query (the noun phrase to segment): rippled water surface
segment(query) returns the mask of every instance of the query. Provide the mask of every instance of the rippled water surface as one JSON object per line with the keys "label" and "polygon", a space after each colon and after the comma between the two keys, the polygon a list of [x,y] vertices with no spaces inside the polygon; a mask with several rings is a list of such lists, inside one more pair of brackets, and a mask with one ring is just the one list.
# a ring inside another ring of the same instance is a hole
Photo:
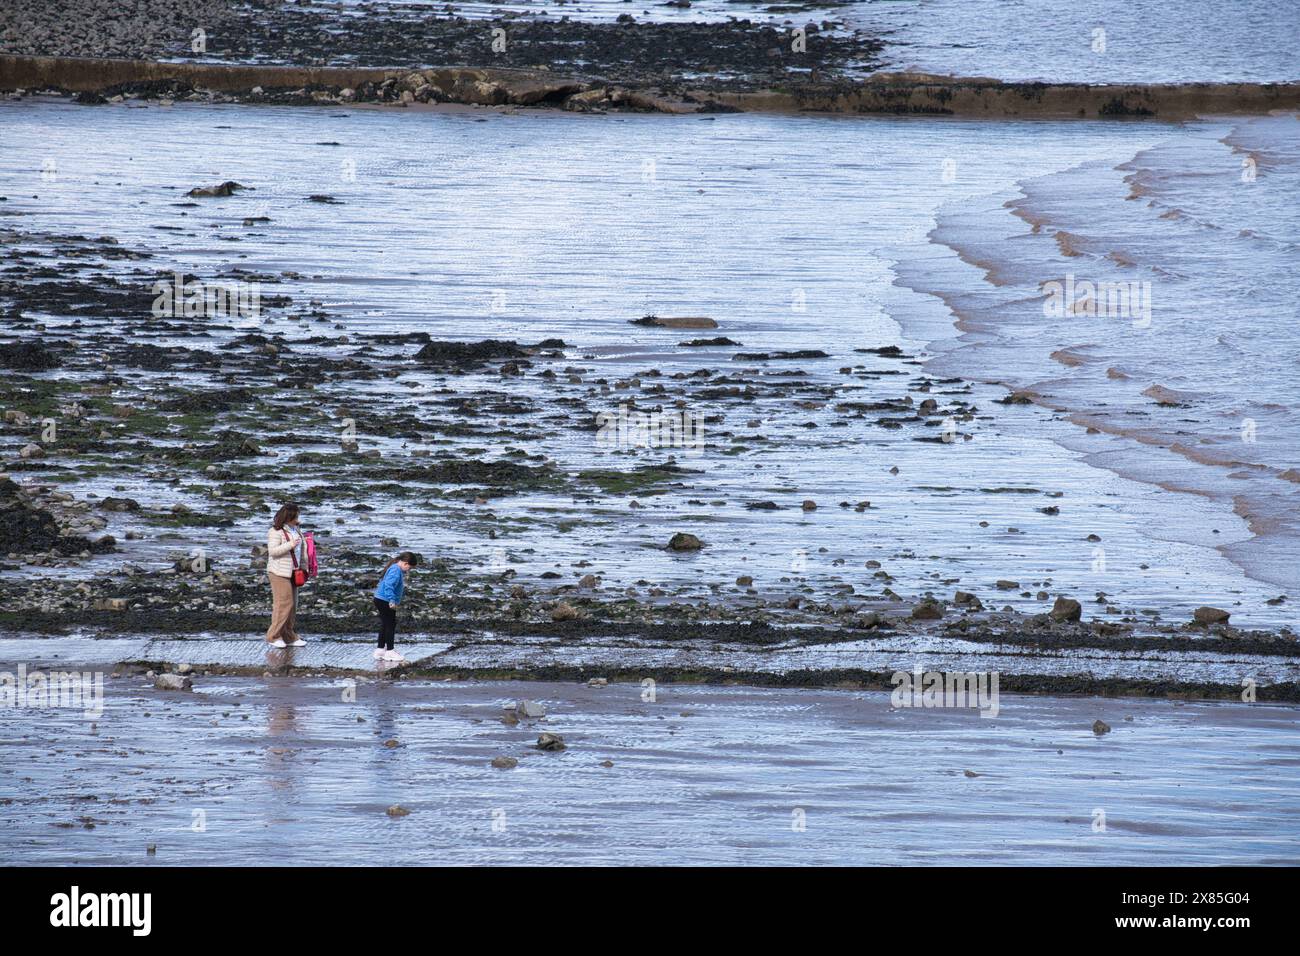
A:
{"label": "rippled water surface", "polygon": [[[830,21],[881,36],[886,42],[883,69],[903,69],[1014,80],[1101,83],[1292,81],[1300,79],[1300,23],[1294,4],[1262,0],[1240,0],[1227,4],[1210,0],[1185,0],[1177,3],[1133,2],[1129,0],[873,0],[794,9],[789,5],[738,0],[694,0],[688,8],[659,3],[639,4],[615,0],[581,0],[563,4],[509,0],[500,4],[475,2],[455,5],[456,14],[476,18],[496,17],[506,10],[527,15],[604,22],[629,13],[639,21],[720,21],[733,18],[795,26]],[[386,7],[346,0],[343,9],[358,12]],[[442,0],[431,0],[411,5],[441,10]]]}
{"label": "rippled water surface", "polygon": [[[1206,152],[1235,126],[742,116],[704,118],[315,109],[123,106],[93,110],[62,103],[0,104],[0,173],[8,222],[25,229],[115,236],[124,246],[153,250],[147,271],[210,275],[232,267],[294,274],[294,298],[320,302],[335,335],[415,329],[454,339],[563,337],[571,364],[612,382],[653,368],[669,374],[719,367],[754,381],[787,381],[789,390],[714,422],[707,452],[682,462],[701,473],[685,491],[647,498],[642,511],[525,494],[501,502],[501,515],[546,521],[513,529],[509,555],[454,509],[378,510],[359,523],[349,515],[336,535],[401,533],[404,546],[513,566],[524,578],[586,558],[611,582],[650,579],[704,586],[750,572],[765,587],[792,576],[822,588],[864,581],[863,561],[880,557],[903,593],[1009,578],[1176,613],[1221,602],[1241,624],[1293,624],[1288,606],[1264,603],[1279,592],[1278,573],[1248,577],[1230,550],[1253,536],[1230,496],[1200,494],[1121,465],[1148,458],[1130,437],[1124,462],[1084,456],[1082,426],[1040,407],[995,405],[1007,389],[977,381],[1029,379],[1051,352],[1080,342],[1077,327],[1040,322],[1010,338],[1014,368],[953,358],[953,324],[965,301],[1002,293],[947,245],[944,231],[960,209],[987,208],[952,245],[1013,269],[1024,253],[1060,245],[1003,207],[1052,192],[1060,228],[1110,215],[1132,255],[1175,258],[1188,296],[1229,293],[1211,310],[1179,310],[1179,334],[1145,339],[1140,353],[1121,338],[1090,340],[1152,364],[1142,378],[1178,387],[1185,370],[1206,366],[1216,388],[1253,396],[1261,345],[1276,362],[1295,350],[1294,308],[1274,289],[1250,293],[1261,266],[1277,277],[1296,264],[1295,241],[1278,209],[1294,207],[1296,180],[1283,160],[1261,160],[1255,199],[1233,199],[1231,226],[1268,232],[1267,252],[1238,253],[1265,241],[1228,234],[1214,242],[1125,198],[1124,170]],[[965,440],[944,446],[842,419],[821,392],[799,401],[800,386],[832,388],[838,400],[957,394],[978,408]],[[681,334],[629,326],[643,314],[712,316],[744,350],[823,349],[829,358],[790,363],[735,362],[732,349],[680,348]],[[517,444],[566,468],[627,467],[637,459],[597,448],[579,422],[568,422]],[[1295,449],[1286,413],[1296,394],[1290,378],[1275,375],[1258,397],[1259,445],[1277,471]],[[947,353],[942,372],[975,377],[974,384],[935,385],[920,366],[876,361],[853,350],[897,343],[926,359],[928,347]],[[1161,206],[1205,203],[1213,190],[1184,157],[1183,175],[1161,178]],[[1188,438],[1222,434],[1248,406],[1179,411]],[[229,178],[254,188],[229,199],[185,206],[184,190]],[[401,386],[417,412],[449,383],[412,367]],[[660,550],[683,527],[699,530],[711,546],[686,560]],[[1239,325],[1246,349],[1203,355],[1223,323]],[[211,535],[212,548],[244,548],[264,532],[253,525]],[[1231,318],[1239,306],[1251,320],[1280,304],[1273,341]],[[1153,244],[1126,216],[1151,217],[1167,230],[1165,245]],[[515,380],[516,394],[555,398],[567,386]],[[143,503],[171,506],[175,489],[131,488]],[[1219,143],[1221,180],[1240,174],[1240,156]],[[1296,536],[1278,523],[1269,548],[1294,556]],[[409,453],[401,439],[365,435],[386,456]],[[1277,480],[1262,497],[1276,513],[1292,485]],[[496,374],[459,376],[456,389],[499,384]],[[990,325],[1022,315],[1027,298],[987,317]],[[295,345],[305,375],[321,346]],[[316,326],[280,321],[266,331],[316,332]],[[756,513],[745,506],[767,498],[783,508]],[[150,542],[126,543],[130,555],[149,557]],[[304,201],[320,192],[338,197],[340,206]],[[555,520],[575,521],[574,533],[555,535]],[[1104,261],[1108,235],[1086,261]],[[869,499],[866,512],[835,506]],[[358,383],[361,399],[384,385]],[[624,400],[609,390],[608,411]]]}
{"label": "rippled water surface", "polygon": [[[224,865],[512,864],[1296,864],[1300,828],[1295,711],[1288,707],[1002,697],[999,716],[985,720],[977,710],[890,709],[889,694],[660,686],[651,702],[640,685],[363,683],[348,702],[342,683],[209,678],[192,694],[159,695],[138,678],[109,680],[107,710],[92,729],[78,714],[0,709],[0,843],[10,864]],[[500,723],[501,706],[525,695],[544,703],[547,718],[510,727]],[[541,731],[562,734],[568,749],[552,754],[532,747]],[[512,771],[489,766],[497,755],[519,760]],[[1115,729],[1099,739],[1090,728],[1099,718]],[[395,804],[411,812],[400,818],[386,814]]]}

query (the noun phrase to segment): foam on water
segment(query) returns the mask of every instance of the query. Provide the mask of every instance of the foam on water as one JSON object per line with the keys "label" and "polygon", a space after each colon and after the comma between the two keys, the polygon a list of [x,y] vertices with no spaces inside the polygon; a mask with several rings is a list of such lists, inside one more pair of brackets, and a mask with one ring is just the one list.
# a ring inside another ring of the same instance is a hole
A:
{"label": "foam on water", "polygon": [[[1293,212],[1300,197],[1300,124],[1294,115],[1195,122],[1121,163],[1098,159],[1022,183],[1020,196],[1003,205],[988,197],[945,207],[932,236],[958,252],[971,267],[913,275],[914,284],[939,294],[958,318],[961,335],[939,366],[1033,390],[1045,405],[1066,413],[1079,430],[1065,441],[1109,469],[1168,488],[1221,501],[1247,520],[1253,536],[1228,541],[1221,525],[1191,520],[1153,532],[1219,546],[1258,578],[1294,592],[1300,584],[1300,527],[1295,506],[1300,495],[1300,426],[1295,417],[1300,361],[1300,312],[1290,286],[1300,255],[1300,238]],[[1136,301],[1149,294],[1149,314],[1089,314],[1083,282],[1122,284]],[[1044,312],[1055,281],[1063,288],[1072,276],[1077,286],[1060,314]],[[967,280],[974,272],[981,277],[973,291]]]}

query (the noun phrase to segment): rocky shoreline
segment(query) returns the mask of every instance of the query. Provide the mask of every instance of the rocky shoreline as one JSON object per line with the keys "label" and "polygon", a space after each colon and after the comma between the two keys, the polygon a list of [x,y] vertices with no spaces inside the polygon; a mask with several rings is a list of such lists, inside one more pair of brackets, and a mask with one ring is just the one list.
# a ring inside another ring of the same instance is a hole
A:
{"label": "rocky shoreline", "polygon": [[[640,642],[823,647],[882,635],[937,636],[1029,655],[1094,648],[1115,652],[1242,654],[1300,657],[1295,632],[1237,629],[1226,610],[1203,606],[1190,621],[1163,621],[1158,613],[1123,606],[1102,592],[1081,601],[1038,580],[900,593],[880,560],[868,560],[854,584],[791,575],[758,585],[748,573],[725,580],[611,582],[587,559],[524,580],[513,566],[511,536],[536,520],[513,502],[560,497],[633,515],[664,493],[689,494],[700,473],[671,459],[575,470],[519,446],[554,429],[591,439],[597,411],[613,400],[655,410],[675,406],[702,409],[718,440],[732,434],[720,423],[768,402],[800,414],[797,402],[836,400],[836,392],[803,380],[796,363],[830,359],[817,349],[782,355],[737,351],[736,360],[779,367],[773,376],[721,369],[665,375],[651,369],[613,381],[579,358],[582,348],[559,340],[444,342],[425,334],[341,333],[320,302],[298,302],[294,276],[230,272],[215,279],[264,281],[263,316],[256,329],[214,326],[212,320],[151,316],[152,255],[105,236],[45,235],[5,229],[12,264],[0,282],[2,348],[0,528],[0,630],[32,634],[256,634],[266,623],[265,549],[239,530],[263,523],[282,492],[264,484],[267,448],[288,451],[291,467],[314,476],[294,494],[309,512],[336,508],[335,526],[315,525],[328,573],[303,591],[302,619],[308,635],[355,635],[371,630],[368,593],[387,554],[413,542],[367,534],[366,517],[376,497],[452,516],[464,528],[503,544],[498,568],[453,552],[428,556],[402,625],[404,634],[474,640],[486,634],[577,642],[595,636],[626,642],[632,662]],[[898,372],[919,374],[914,357],[890,346],[858,350],[861,364],[839,370],[870,393],[836,406],[847,422],[938,443],[943,422],[957,429],[983,415],[960,382],[912,381],[931,396],[918,405],[895,384]],[[411,372],[445,384],[429,415],[410,412],[400,399],[359,401],[357,388],[400,380]],[[294,368],[309,354],[315,381],[295,384],[302,400],[288,407],[270,381],[295,381]],[[792,676],[791,681],[876,685],[880,675],[830,668],[819,677]],[[692,526],[658,543],[658,551],[687,555],[709,544]],[[1085,682],[1066,676],[1050,686],[1136,693],[1143,680]],[[1041,601],[1041,612],[1027,614],[998,599],[1012,594]],[[750,511],[819,505],[758,498],[745,505]],[[582,678],[585,670],[541,667],[538,676]],[[45,325],[29,313],[71,316],[73,324]],[[424,445],[403,453],[380,449],[394,439]],[[560,517],[551,533],[568,535],[579,522]],[[869,515],[871,503],[843,501],[837,507]],[[665,679],[690,679],[691,670],[659,668]],[[486,667],[483,675],[524,674],[528,669]],[[125,316],[135,325],[131,338],[117,331]],[[1291,700],[1294,684],[1267,691]],[[149,343],[197,339],[212,346]],[[653,318],[631,324],[683,325]],[[1147,692],[1178,691],[1156,681]],[[182,207],[205,200],[177,196]]]}
{"label": "rocky shoreline", "polygon": [[87,104],[140,100],[302,105],[382,104],[399,107],[444,104],[561,108],[582,113],[627,112],[703,113],[735,111],[824,112],[902,115],[1037,116],[1182,119],[1206,112],[1262,111],[1300,107],[1300,83],[1147,84],[1003,83],[989,78],[882,72],[888,40],[848,28],[834,13],[839,4],[754,5],[750,17],[687,16],[677,21],[636,12],[595,20],[561,2],[520,11],[436,9],[424,4],[368,4],[362,9],[331,4],[189,0],[181,4],[136,0],[128,10],[77,0],[25,0],[0,10],[0,92],[66,93]]}
{"label": "rocky shoreline", "polygon": [[733,18],[723,21],[661,22],[624,13],[610,22],[589,22],[565,14],[553,19],[543,11],[486,19],[469,18],[425,5],[371,5],[363,17],[331,5],[234,3],[223,0],[200,0],[184,5],[144,3],[126,15],[100,5],[65,2],[25,10],[18,4],[0,14],[0,53],[14,56],[104,58],[343,68],[368,67],[417,69],[458,67],[475,69],[547,71],[637,89],[655,86],[674,94],[689,85],[697,89],[765,89],[860,75],[877,65],[882,41],[845,29],[841,21],[808,18],[777,23]]}
{"label": "rocky shoreline", "polygon": [[698,73],[685,80],[638,74],[620,81],[534,69],[455,67],[410,69],[193,63],[0,55],[0,91],[19,99],[32,95],[68,96],[87,106],[139,102],[168,106],[175,102],[297,106],[374,106],[428,108],[459,106],[560,109],[576,113],[643,112],[693,114],[740,112],[806,112],[994,118],[1049,117],[1078,119],[1183,121],[1202,114],[1259,113],[1300,107],[1300,83],[1146,84],[1097,85],[1000,82],[996,80],[901,73],[852,78],[812,73],[792,75],[778,83],[720,82]]}

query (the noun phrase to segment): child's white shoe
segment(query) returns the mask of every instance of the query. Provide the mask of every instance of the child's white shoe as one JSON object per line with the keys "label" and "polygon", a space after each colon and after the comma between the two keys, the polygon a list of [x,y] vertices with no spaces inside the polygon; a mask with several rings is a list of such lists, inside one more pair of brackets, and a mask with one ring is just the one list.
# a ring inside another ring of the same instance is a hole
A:
{"label": "child's white shoe", "polygon": [[385,652],[385,659],[389,661],[398,662],[406,661],[403,655],[396,651],[391,649]]}
{"label": "child's white shoe", "polygon": [[372,655],[375,660],[382,660],[386,659],[387,650],[381,648],[377,648]]}
{"label": "child's white shoe", "polygon": [[283,639],[277,639],[274,641],[270,642],[270,646],[276,648],[282,649],[287,646]]}

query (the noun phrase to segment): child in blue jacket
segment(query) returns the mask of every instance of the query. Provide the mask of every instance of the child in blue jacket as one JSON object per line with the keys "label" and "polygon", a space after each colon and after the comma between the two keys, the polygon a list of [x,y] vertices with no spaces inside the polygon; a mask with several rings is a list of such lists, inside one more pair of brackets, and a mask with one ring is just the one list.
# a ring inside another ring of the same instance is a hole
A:
{"label": "child in blue jacket", "polygon": [[373,656],[376,660],[403,661],[404,657],[393,649],[396,626],[396,610],[402,599],[405,582],[405,575],[418,561],[418,557],[410,551],[404,551],[388,562],[381,575],[380,581],[374,593],[374,605],[380,617],[378,644]]}

